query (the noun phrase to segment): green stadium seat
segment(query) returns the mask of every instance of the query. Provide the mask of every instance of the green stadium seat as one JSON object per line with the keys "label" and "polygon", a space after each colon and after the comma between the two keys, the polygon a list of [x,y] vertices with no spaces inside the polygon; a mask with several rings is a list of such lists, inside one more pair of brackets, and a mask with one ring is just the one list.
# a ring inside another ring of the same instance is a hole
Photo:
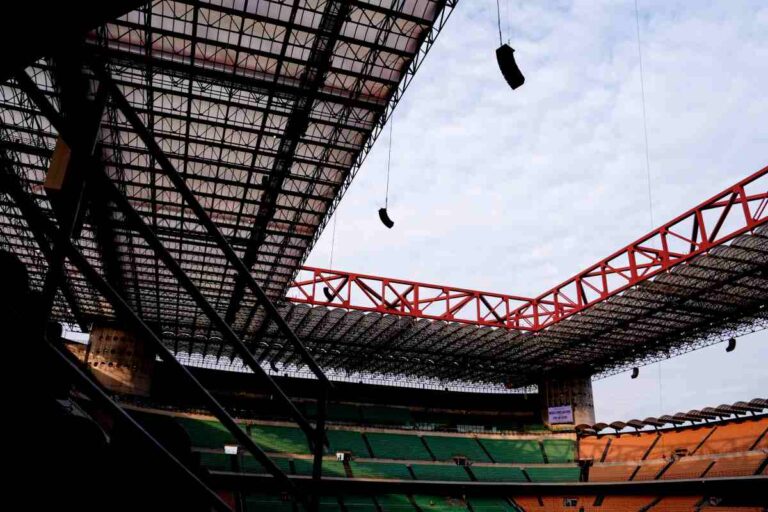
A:
{"label": "green stadium seat", "polygon": [[318,512],[339,512],[341,509],[338,498],[335,496],[321,496],[319,499],[319,503]]}
{"label": "green stadium seat", "polygon": [[379,458],[397,459],[418,460],[433,460],[430,456],[419,437],[415,435],[392,434],[380,433],[367,433],[366,436],[372,449],[374,457]]}
{"label": "green stadium seat", "polygon": [[503,498],[481,497],[475,497],[469,499],[470,504],[475,512],[516,512],[516,508],[511,505],[507,500]]}
{"label": "green stadium seat", "polygon": [[384,512],[414,512],[416,509],[406,495],[387,494],[375,497]]}
{"label": "green stadium seat", "polygon": [[215,420],[203,420],[180,417],[175,419],[188,434],[191,442],[191,446],[201,448],[206,448],[223,449],[224,445],[229,444],[235,444],[235,440],[231,433],[219,422]]}
{"label": "green stadium seat", "polygon": [[483,439],[478,439],[497,463],[544,463],[544,459],[538,441],[532,440]]}
{"label": "green stadium seat", "polygon": [[568,439],[546,439],[541,442],[549,463],[558,463],[573,462],[575,458],[576,445],[575,441]]}
{"label": "green stadium seat", "polygon": [[342,500],[348,512],[377,512],[377,508],[371,496],[359,495],[344,495]]}
{"label": "green stadium seat", "polygon": [[[346,474],[343,463],[335,460],[324,460],[322,467],[322,476],[329,477],[346,477]],[[299,475],[312,476],[313,461],[312,459],[293,459],[296,474]]]}
{"label": "green stadium seat", "polygon": [[[256,460],[253,456],[247,453],[244,453],[240,462],[241,471],[248,473],[266,473],[266,471],[261,463]],[[273,457],[272,459],[275,464],[287,474],[291,474],[290,465],[290,458]]]}
{"label": "green stadium seat", "polygon": [[450,460],[455,456],[463,456],[477,462],[491,462],[482,448],[473,437],[426,436],[424,438],[432,452],[438,460]]}
{"label": "green stadium seat", "polygon": [[580,476],[580,469],[577,467],[558,467],[541,466],[537,467],[526,467],[525,470],[533,482],[571,482],[578,481]]}
{"label": "green stadium seat", "polygon": [[346,404],[329,404],[327,414],[329,420],[333,421],[353,423],[358,424],[362,422],[360,407],[356,405]]}
{"label": "green stadium seat", "polygon": [[463,501],[456,499],[448,498],[444,496],[420,495],[414,495],[414,500],[422,512],[435,512],[450,511],[455,512],[468,510]]}
{"label": "green stadium seat", "polygon": [[248,512],[261,512],[265,511],[270,512],[293,512],[294,510],[293,502],[289,499],[284,501],[280,496],[260,495],[255,495],[253,494],[245,497],[245,510]]}
{"label": "green stadium seat", "polygon": [[252,425],[251,430],[251,436],[256,443],[266,452],[275,452],[305,454],[310,454],[309,447],[306,436],[300,428],[266,425]]}
{"label": "green stadium seat", "polygon": [[406,465],[395,463],[385,463],[361,462],[351,461],[350,466],[352,473],[355,478],[367,478],[394,479],[411,480],[412,478]]}
{"label": "green stadium seat", "polygon": [[520,467],[489,466],[475,466],[470,467],[473,474],[474,474],[478,481],[487,481],[491,482],[495,481],[500,482],[526,482],[527,480]]}
{"label": "green stadium seat", "polygon": [[396,407],[378,406],[362,406],[361,410],[364,422],[371,425],[410,425],[414,422],[411,414],[408,409]]}
{"label": "green stadium seat", "polygon": [[337,451],[349,451],[358,457],[365,458],[372,457],[369,452],[360,432],[344,430],[329,430],[326,431],[330,446],[330,452],[334,453]]}
{"label": "green stadium seat", "polygon": [[228,455],[224,453],[198,452],[201,466],[213,471],[232,471],[232,455]]}
{"label": "green stadium seat", "polygon": [[464,467],[455,465],[437,464],[415,464],[411,466],[417,480],[453,481],[469,481],[470,479]]}

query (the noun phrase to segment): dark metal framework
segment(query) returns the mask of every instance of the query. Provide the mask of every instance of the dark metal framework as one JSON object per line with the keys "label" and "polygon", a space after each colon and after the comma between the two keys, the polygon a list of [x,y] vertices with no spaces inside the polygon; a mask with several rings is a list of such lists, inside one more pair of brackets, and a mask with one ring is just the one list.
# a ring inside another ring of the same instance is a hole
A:
{"label": "dark metal framework", "polygon": [[[85,47],[86,59],[100,62],[213,221],[271,299],[281,298],[394,108],[456,5],[456,1],[432,0],[380,2],[344,1],[297,2],[245,1],[229,7],[207,2],[162,0],[132,12],[90,33]],[[225,319],[255,349],[265,314],[189,206],[183,203],[173,183],[158,170],[158,158],[114,102],[108,102],[101,126],[99,145],[106,172]],[[161,325],[166,343],[176,351],[228,357],[234,353],[217,330],[113,208],[99,203],[98,193],[78,239],[92,261],[107,272],[143,318]],[[13,81],[5,84],[0,93],[0,128],[6,153],[31,191],[43,202],[41,185],[58,133]],[[56,301],[55,318],[82,325],[113,318],[113,312],[83,279],[71,274],[72,302]],[[11,228],[20,220],[6,199],[2,206],[3,243],[13,247],[32,268],[38,286],[45,267],[29,247],[36,247],[29,231]],[[59,101],[49,60],[38,60],[27,72],[54,105]]]}
{"label": "dark metal framework", "polygon": [[[66,34],[57,48],[42,47],[40,57],[28,70],[3,69],[13,79],[0,86],[0,218],[2,249],[16,253],[28,267],[33,288],[43,291],[45,317],[86,328],[90,322],[120,321],[146,339],[231,432],[289,492],[298,493],[292,483],[176,358],[177,353],[215,350],[217,357],[235,356],[268,386],[304,431],[315,454],[313,480],[320,480],[324,440],[324,408],[333,386],[273,303],[294,275],[454,7],[455,1],[393,1],[390,7],[358,1],[293,2],[247,1],[230,8],[206,2],[159,0],[108,23],[82,37],[82,32]],[[257,336],[271,325],[319,382],[319,411],[314,425],[310,424],[262,367]],[[43,188],[55,149],[68,157],[62,188]],[[82,374],[83,383],[99,396],[99,386]]]}

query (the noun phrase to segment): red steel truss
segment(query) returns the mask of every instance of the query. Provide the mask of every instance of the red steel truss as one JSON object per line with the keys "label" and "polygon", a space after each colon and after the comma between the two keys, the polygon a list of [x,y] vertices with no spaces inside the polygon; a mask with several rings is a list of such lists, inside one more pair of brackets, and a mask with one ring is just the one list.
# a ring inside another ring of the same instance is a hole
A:
{"label": "red steel truss", "polygon": [[539,331],[687,261],[754,229],[768,221],[768,167],[765,167],[553,288],[534,298],[492,293],[304,266],[288,291],[288,298],[291,302],[421,318],[529,331]]}

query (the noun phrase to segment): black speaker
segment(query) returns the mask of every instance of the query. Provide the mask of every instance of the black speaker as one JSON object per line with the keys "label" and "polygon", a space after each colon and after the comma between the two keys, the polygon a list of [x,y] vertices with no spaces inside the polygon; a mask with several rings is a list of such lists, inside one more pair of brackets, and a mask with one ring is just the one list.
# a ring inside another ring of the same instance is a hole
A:
{"label": "black speaker", "polygon": [[394,222],[392,221],[388,215],[387,209],[385,208],[380,208],[378,212],[381,221],[386,227],[390,229],[394,226]]}
{"label": "black speaker", "polygon": [[505,79],[513,90],[518,88],[525,82],[525,78],[516,63],[514,56],[514,49],[507,44],[504,44],[496,50],[497,61],[500,69]]}
{"label": "black speaker", "polygon": [[732,337],[728,340],[728,344],[726,348],[726,352],[732,352],[736,347],[736,339]]}
{"label": "black speaker", "polygon": [[336,294],[331,292],[330,288],[326,287],[323,287],[323,293],[328,302],[332,302],[335,298]]}
{"label": "black speaker", "polygon": [[631,379],[636,379],[639,375],[639,368],[636,367],[632,369]]}

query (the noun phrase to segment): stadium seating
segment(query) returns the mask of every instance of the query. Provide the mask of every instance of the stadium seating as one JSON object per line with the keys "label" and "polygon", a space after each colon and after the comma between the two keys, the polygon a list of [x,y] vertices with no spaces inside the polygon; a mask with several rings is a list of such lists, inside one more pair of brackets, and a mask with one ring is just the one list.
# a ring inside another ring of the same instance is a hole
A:
{"label": "stadium seating", "polygon": [[389,494],[387,495],[377,496],[376,499],[381,508],[382,512],[413,512],[417,509],[413,505],[408,497],[404,495]]}
{"label": "stadium seating", "polygon": [[470,481],[469,475],[463,466],[444,464],[413,464],[412,469],[417,480],[455,481]]}
{"label": "stadium seating", "polygon": [[501,466],[494,465],[484,466],[473,465],[471,468],[472,473],[474,474],[478,481],[495,481],[518,482],[526,482],[527,480],[521,468],[517,467]]}
{"label": "stadium seating", "polygon": [[225,454],[221,452],[200,452],[199,455],[200,465],[210,470],[219,471],[233,471],[232,459],[234,456]]}
{"label": "stadium seating", "polygon": [[413,497],[414,501],[419,508],[423,512],[431,511],[435,512],[446,511],[454,511],[459,512],[468,510],[465,503],[462,500],[449,498],[442,496],[414,495]]}
{"label": "stadium seating", "polygon": [[362,406],[361,410],[363,421],[368,425],[409,425],[413,423],[413,418],[409,410],[404,408],[380,406]]}
{"label": "stadium seating", "polygon": [[[604,512],[616,512],[639,511],[644,507],[651,504],[654,500],[654,498],[646,496],[605,496],[599,506],[592,506],[591,509],[595,511]],[[585,511],[590,509],[585,507]]]}
{"label": "stadium seating", "polygon": [[678,430],[664,431],[647,455],[646,459],[651,460],[665,458],[669,458],[678,451],[683,451],[689,454],[693,454],[699,446],[712,431],[712,428],[701,428],[697,427]]}
{"label": "stadium seating", "polygon": [[665,497],[660,500],[650,508],[650,511],[655,512],[691,512],[698,503],[702,501],[702,497],[686,497]]}
{"label": "stadium seating", "polygon": [[611,443],[609,447],[605,458],[605,462],[617,462],[636,461],[643,460],[645,455],[657,437],[657,433],[643,433],[639,434],[628,434],[616,436],[611,438]]}
{"label": "stadium seating", "polygon": [[[243,454],[240,463],[241,471],[248,473],[265,473],[266,471],[262,464],[249,454]],[[273,457],[272,460],[280,469],[286,473],[291,473],[290,464],[291,460],[287,458],[277,457]]]}
{"label": "stadium seating", "polygon": [[528,466],[524,468],[532,482],[574,482],[579,480],[580,474],[580,470],[577,466],[569,467],[559,467],[537,466]]}
{"label": "stadium seating", "polygon": [[486,454],[475,438],[469,437],[439,436],[430,436],[426,435],[424,439],[432,452],[438,460],[450,460],[455,456],[463,456],[473,461],[480,462],[491,462]]}
{"label": "stadium seating", "polygon": [[264,511],[273,512],[293,512],[293,502],[289,498],[283,499],[279,496],[275,496],[256,494],[252,494],[245,497],[245,508],[247,512],[260,512]]}
{"label": "stadium seating", "polygon": [[[346,477],[346,473],[342,463],[334,460],[324,460],[322,466],[322,476],[333,477]],[[309,458],[310,459],[294,459],[293,462],[296,475],[312,476],[313,459]]]}
{"label": "stadium seating", "polygon": [[660,479],[679,479],[698,478],[702,476],[713,463],[712,459],[706,458],[694,458],[684,457],[676,461],[661,474]]}
{"label": "stadium seating", "polygon": [[727,423],[713,427],[715,430],[711,435],[701,446],[696,453],[701,455],[710,454],[743,452],[749,451],[762,435],[762,440],[766,440],[764,433],[768,427],[768,417],[757,420],[748,419],[740,421]]}
{"label": "stadium seating", "polygon": [[637,464],[594,464],[589,471],[589,480],[599,482],[622,481],[628,481],[637,468]]}
{"label": "stadium seating", "polygon": [[309,454],[310,451],[306,436],[300,428],[268,425],[259,425],[255,424],[251,426],[251,436],[257,445],[267,452],[274,452],[304,454]]}
{"label": "stadium seating", "polygon": [[415,435],[393,434],[375,432],[373,433],[367,433],[366,436],[373,452],[373,456],[377,458],[381,458],[411,460],[433,460],[423,445],[421,438]]}
{"label": "stadium seating", "polygon": [[705,476],[712,477],[741,476],[748,476],[755,475],[761,464],[765,461],[768,456],[762,452],[748,452],[748,453],[730,456],[722,456],[715,459],[715,463]]}
{"label": "stadium seating", "polygon": [[648,461],[640,465],[640,467],[632,478],[633,481],[652,480],[656,479],[661,470],[667,465],[667,461],[661,460],[655,460],[651,461]]}
{"label": "stadium seating", "polygon": [[575,442],[569,439],[543,439],[542,444],[548,463],[558,463],[573,462],[575,459]]}
{"label": "stadium seating", "polygon": [[411,480],[412,478],[407,466],[403,464],[393,463],[383,463],[363,462],[351,461],[350,466],[353,476],[359,478],[386,478]]}
{"label": "stadium seating", "polygon": [[195,447],[206,448],[223,449],[224,445],[231,444],[235,442],[231,433],[219,422],[215,420],[207,420],[184,417],[177,417],[176,420],[184,429],[190,437],[191,445]]}
{"label": "stadium seating", "polygon": [[348,512],[377,512],[377,508],[373,497],[362,495],[344,495],[342,500]]}
{"label": "stadium seating", "polygon": [[480,439],[479,441],[491,455],[495,462],[500,463],[545,463],[539,442],[535,440],[518,440],[496,439]]}
{"label": "stadium seating", "polygon": [[469,500],[470,505],[475,512],[516,512],[516,510],[505,498],[471,497]]}
{"label": "stadium seating", "polygon": [[578,445],[579,458],[584,459],[591,459],[595,462],[600,462],[610,437],[606,436],[597,437],[595,436],[580,438]]}
{"label": "stadium seating", "polygon": [[372,457],[366,445],[360,432],[348,430],[339,430],[329,429],[325,432],[328,438],[331,453],[339,451],[348,451],[358,457],[367,458]]}

